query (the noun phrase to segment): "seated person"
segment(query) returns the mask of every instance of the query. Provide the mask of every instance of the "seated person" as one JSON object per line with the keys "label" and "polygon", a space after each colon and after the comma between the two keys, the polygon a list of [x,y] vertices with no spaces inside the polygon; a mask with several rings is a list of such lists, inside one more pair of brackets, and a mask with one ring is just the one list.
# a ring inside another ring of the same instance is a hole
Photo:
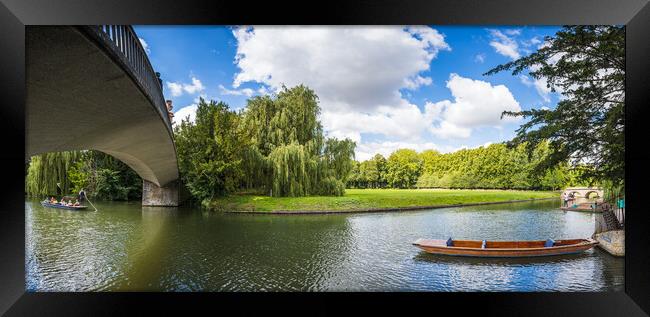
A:
{"label": "seated person", "polygon": [[60,203],[62,205],[66,205],[66,202],[63,198]]}
{"label": "seated person", "polygon": [[51,197],[49,200],[50,203],[55,203],[55,201],[54,197]]}
{"label": "seated person", "polygon": [[78,200],[75,200],[74,206],[79,206],[80,204]]}

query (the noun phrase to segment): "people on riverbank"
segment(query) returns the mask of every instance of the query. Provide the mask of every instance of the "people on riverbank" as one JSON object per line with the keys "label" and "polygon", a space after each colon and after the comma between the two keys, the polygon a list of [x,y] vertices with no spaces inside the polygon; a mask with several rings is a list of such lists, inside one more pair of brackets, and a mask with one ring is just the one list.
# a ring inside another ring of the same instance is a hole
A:
{"label": "people on riverbank", "polygon": [[573,193],[569,193],[568,198],[569,205],[573,205],[575,200],[575,197]]}
{"label": "people on riverbank", "polygon": [[171,100],[166,100],[166,105],[168,114],[170,121],[172,121],[174,116],[174,113],[172,111],[173,107],[172,102]]}

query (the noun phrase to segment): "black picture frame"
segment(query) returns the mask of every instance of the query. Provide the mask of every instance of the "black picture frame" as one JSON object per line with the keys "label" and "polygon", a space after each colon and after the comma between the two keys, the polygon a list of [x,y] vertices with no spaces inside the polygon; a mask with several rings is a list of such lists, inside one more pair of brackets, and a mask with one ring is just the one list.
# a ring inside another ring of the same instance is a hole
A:
{"label": "black picture frame", "polygon": [[[605,0],[537,1],[510,0],[386,1],[275,2],[193,1],[152,0],[137,2],[130,1],[72,0],[0,0],[0,111],[3,121],[0,127],[5,149],[0,154],[2,165],[3,202],[0,213],[0,312],[10,316],[37,315],[125,315],[160,311],[170,314],[175,311],[187,313],[187,309],[201,308],[214,313],[223,312],[225,307],[236,309],[237,314],[269,312],[308,314],[329,314],[350,313],[353,309],[367,314],[373,311],[385,313],[394,311],[404,315],[415,309],[421,309],[430,314],[472,314],[508,316],[647,316],[650,312],[650,211],[643,199],[650,177],[650,157],[645,149],[649,134],[643,121],[649,119],[650,97],[650,7],[647,0],[609,1]],[[25,62],[24,25],[94,25],[98,24],[373,24],[541,25],[586,24],[613,24],[626,26],[626,207],[629,212],[626,217],[625,291],[600,293],[192,293],[25,293],[25,242],[24,175],[21,167],[25,163],[24,140]]]}

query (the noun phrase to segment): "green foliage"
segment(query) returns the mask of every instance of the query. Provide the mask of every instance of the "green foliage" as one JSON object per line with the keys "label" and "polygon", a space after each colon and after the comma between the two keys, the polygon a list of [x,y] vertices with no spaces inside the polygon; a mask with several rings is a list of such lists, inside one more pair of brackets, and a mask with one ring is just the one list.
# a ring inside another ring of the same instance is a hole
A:
{"label": "green foliage", "polygon": [[78,193],[82,189],[86,189],[90,187],[91,180],[93,179],[94,173],[93,169],[88,160],[79,160],[72,165],[68,170],[68,177],[71,183],[72,187],[72,193]]}
{"label": "green foliage", "polygon": [[124,163],[104,153],[97,151],[84,151],[82,155],[82,159],[69,171],[69,175],[74,175],[74,193],[77,193],[80,189],[84,188],[88,196],[104,200],[136,200],[141,198],[142,192],[142,179],[129,167]]}
{"label": "green foliage", "polygon": [[541,178],[540,183],[541,187],[547,189],[556,190],[560,189],[564,187],[568,184],[569,178],[568,172],[569,170],[566,162],[553,168],[547,170],[543,177]]}
{"label": "green foliage", "polygon": [[376,154],[373,158],[362,162],[352,161],[352,169],[350,172],[350,176],[347,182],[348,187],[359,188],[381,188],[386,187],[387,183],[386,178],[387,172],[386,168],[387,164],[387,160],[380,154]]}
{"label": "green foliage", "polygon": [[[565,162],[547,170],[545,174],[540,176],[534,172],[534,167],[551,153],[547,142],[541,142],[529,156],[525,144],[510,149],[506,144],[492,144],[488,146],[471,149],[463,149],[455,152],[443,154],[433,150],[427,150],[418,154],[411,150],[400,149],[392,153],[385,165],[386,169],[374,167],[381,165],[381,156],[354,164],[348,186],[356,188],[381,188],[385,187],[402,188],[416,187],[421,188],[484,189],[558,189],[563,187],[585,185],[583,177],[585,166],[571,167]],[[382,184],[382,179],[388,181]]]}
{"label": "green foliage", "polygon": [[47,153],[35,156],[30,159],[30,164],[28,168],[26,180],[26,193],[31,196],[37,197],[46,196],[54,196],[58,193],[62,194],[69,193],[71,189],[71,183],[67,172],[76,162],[80,156],[80,152],[76,151],[69,151],[67,152],[59,152]]}
{"label": "green foliage", "polygon": [[603,183],[604,191],[604,201],[608,202],[614,206],[616,206],[619,199],[625,199],[625,189],[624,184],[616,183],[609,181]]}
{"label": "green foliage", "polygon": [[610,181],[616,184],[622,184],[624,180],[624,164],[625,30],[623,26],[566,26],[553,37],[545,37],[546,44],[532,54],[496,67],[485,74],[489,75],[504,71],[511,71],[514,76],[526,70],[536,79],[545,78],[551,91],[559,91],[565,96],[553,110],[540,110],[534,109],[517,112],[503,112],[507,116],[520,116],[529,119],[517,131],[516,137],[510,142],[511,147],[525,143],[530,154],[539,143],[549,141],[550,154],[536,164],[534,170],[537,175],[541,175],[563,162],[568,161],[575,167],[583,165],[580,175],[582,181],[595,182]]}
{"label": "green foliage", "polygon": [[94,191],[96,197],[107,200],[128,200],[130,187],[123,186],[119,171],[103,168],[96,171],[96,183]]}
{"label": "green foliage", "polygon": [[393,188],[411,188],[415,185],[420,174],[422,162],[416,151],[408,149],[399,149],[391,154],[388,159],[386,167],[386,179],[389,185]]}
{"label": "green foliage", "polygon": [[351,171],[353,166],[354,152],[356,145],[354,142],[348,139],[340,140],[329,138],[325,142],[322,160],[327,174],[326,177],[332,177],[343,184],[347,181],[348,176]]}
{"label": "green foliage", "polygon": [[311,187],[311,182],[316,170],[315,162],[311,160],[309,154],[303,145],[293,143],[288,145],[280,146],[274,149],[269,156],[269,160],[273,171],[272,196],[287,196],[291,197],[298,196],[304,196],[308,193],[312,192]]}
{"label": "green foliage", "polygon": [[[26,191],[28,195],[36,197],[75,194],[84,188],[88,196],[108,200],[131,200],[140,198],[142,182],[139,176],[125,164],[104,153],[97,151],[72,151],[70,152],[58,152],[42,154],[31,158],[26,179]],[[60,183],[61,190],[57,192],[57,183]]]}
{"label": "green foliage", "polygon": [[264,188],[273,196],[302,196],[315,194],[326,195],[343,195],[348,176],[353,168],[352,161],[356,144],[349,139],[341,140],[323,138],[322,126],[318,119],[320,111],[316,94],[307,87],[301,85],[290,89],[284,87],[275,99],[268,96],[251,98],[242,114],[243,129],[248,132],[248,138],[255,147],[248,161],[251,168],[247,168],[248,179],[254,178],[258,180],[254,186]]}
{"label": "green foliage", "polygon": [[202,98],[198,105],[195,123],[184,120],[174,130],[181,177],[194,197],[204,202],[236,191],[251,190],[265,192],[272,196],[343,195],[345,189],[344,185],[354,167],[353,162],[355,143],[350,140],[325,139],[318,116],[320,112],[317,95],[307,87],[301,85],[290,89],[285,87],[275,96],[260,96],[249,99],[245,108],[241,112],[230,111],[225,103],[211,101],[207,104]]}
{"label": "green foliage", "polygon": [[231,111],[225,103],[211,101],[207,103],[201,98],[198,105],[194,124],[185,118],[175,129],[175,138],[180,172],[183,181],[192,195],[201,201],[225,194],[239,188],[244,181],[242,176],[243,172],[244,156],[248,148],[239,125],[241,117],[238,113]]}

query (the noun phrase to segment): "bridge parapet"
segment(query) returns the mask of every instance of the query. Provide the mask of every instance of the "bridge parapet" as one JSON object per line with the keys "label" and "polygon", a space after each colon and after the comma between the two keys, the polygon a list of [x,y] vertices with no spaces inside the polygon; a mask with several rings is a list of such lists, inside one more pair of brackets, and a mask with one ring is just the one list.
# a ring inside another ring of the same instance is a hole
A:
{"label": "bridge parapet", "polygon": [[173,139],[173,133],[171,124],[162,90],[162,82],[150,63],[145,50],[142,46],[139,38],[131,26],[119,25],[101,25],[99,26],[81,26],[80,29],[104,48],[107,52],[132,78],[146,97],[150,100],[155,107],[165,123]]}

